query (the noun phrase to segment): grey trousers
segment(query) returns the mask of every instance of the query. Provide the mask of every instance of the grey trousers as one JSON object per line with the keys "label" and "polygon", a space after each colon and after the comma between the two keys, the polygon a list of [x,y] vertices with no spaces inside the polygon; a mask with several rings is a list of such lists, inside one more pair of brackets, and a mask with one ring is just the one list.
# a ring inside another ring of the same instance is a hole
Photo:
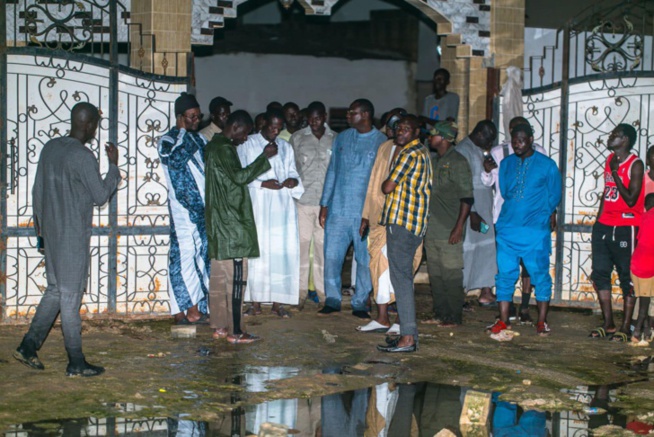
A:
{"label": "grey trousers", "polygon": [[61,313],[61,321],[64,343],[70,362],[74,364],[81,364],[85,360],[82,351],[80,307],[84,291],[74,292],[67,291],[62,293],[58,286],[53,283],[49,283],[37,309],[29,329],[23,340],[21,347],[26,347],[28,352],[35,352],[41,348],[58,314]]}
{"label": "grey trousers", "polygon": [[413,260],[416,250],[422,241],[422,237],[417,236],[402,226],[396,225],[386,225],[387,237],[387,248],[390,278],[395,292],[398,314],[400,321],[400,335],[413,335],[417,342],[418,337],[415,302]]}

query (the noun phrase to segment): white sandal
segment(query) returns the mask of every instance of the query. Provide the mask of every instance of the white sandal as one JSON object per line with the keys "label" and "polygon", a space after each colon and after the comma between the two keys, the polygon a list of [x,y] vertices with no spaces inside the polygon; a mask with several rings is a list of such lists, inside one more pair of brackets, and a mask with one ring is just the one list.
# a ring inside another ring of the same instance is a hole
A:
{"label": "white sandal", "polygon": [[355,329],[360,332],[367,333],[383,333],[388,331],[389,327],[381,324],[374,320],[371,320],[368,324],[356,327]]}
{"label": "white sandal", "polygon": [[396,323],[394,323],[386,332],[387,335],[400,335],[400,325]]}

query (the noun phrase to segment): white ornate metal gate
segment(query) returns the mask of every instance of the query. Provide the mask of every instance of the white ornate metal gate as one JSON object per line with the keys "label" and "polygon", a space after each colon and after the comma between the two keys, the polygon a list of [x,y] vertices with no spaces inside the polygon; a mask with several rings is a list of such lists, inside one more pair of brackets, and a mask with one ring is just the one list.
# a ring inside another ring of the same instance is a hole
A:
{"label": "white ornate metal gate", "polygon": [[[91,102],[100,108],[103,116],[96,139],[90,146],[99,158],[101,171],[106,171],[107,161],[102,145],[109,140],[119,147],[119,167],[124,178],[116,195],[107,206],[95,210],[91,246],[91,270],[82,310],[87,313],[151,314],[168,312],[167,274],[168,230],[167,195],[156,148],[158,137],[171,128],[173,102],[181,91],[187,91],[189,79],[150,75],[118,64],[117,44],[110,44],[109,59],[73,53],[71,44],[57,47],[53,50],[43,47],[6,47],[4,25],[0,23],[0,81],[1,85],[0,119],[5,120],[0,127],[0,212],[2,228],[0,239],[0,271],[1,319],[6,322],[18,320],[34,312],[46,285],[43,257],[36,251],[36,241],[32,223],[31,189],[41,148],[52,137],[67,135],[71,106],[81,101]],[[116,2],[107,1],[106,14],[117,14]],[[6,23],[3,5],[0,20]],[[98,2],[91,0],[97,9]]]}
{"label": "white ornate metal gate", "polygon": [[[609,134],[620,123],[632,124],[639,134],[634,150],[644,161],[646,149],[654,143],[654,48],[652,42],[652,20],[654,16],[654,3],[643,0],[638,0],[616,5],[612,2],[599,2],[591,9],[568,23],[558,31],[556,45],[544,48],[544,56],[529,59],[531,68],[525,71],[526,82],[533,86],[523,91],[524,114],[535,130],[535,141],[543,146],[558,164],[564,177],[563,198],[558,217],[558,228],[552,256],[552,270],[555,277],[554,302],[573,306],[595,306],[596,294],[589,280],[592,262],[590,241],[592,225],[595,221],[600,195],[603,188],[603,169],[609,152],[605,144]],[[617,285],[614,289],[615,301],[622,299]]]}

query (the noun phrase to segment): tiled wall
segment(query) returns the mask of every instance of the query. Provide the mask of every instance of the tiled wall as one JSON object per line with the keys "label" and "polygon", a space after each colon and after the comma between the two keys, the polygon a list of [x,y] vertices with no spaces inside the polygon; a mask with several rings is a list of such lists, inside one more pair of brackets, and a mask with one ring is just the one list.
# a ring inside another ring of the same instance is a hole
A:
{"label": "tiled wall", "polygon": [[[522,67],[524,52],[524,26],[525,0],[468,0],[466,8],[468,12],[479,9],[490,14],[490,31],[473,28],[477,23],[468,23],[465,35],[454,33],[447,35],[442,46],[441,65],[451,72],[451,91],[458,93],[461,99],[460,111],[458,121],[460,132],[469,133],[479,120],[483,120],[486,116],[487,88],[487,66],[495,67],[504,72],[507,67],[512,65]],[[487,36],[489,41],[488,52],[482,57],[478,47],[485,39],[470,40],[471,30],[476,30],[479,35]],[[440,8],[448,2],[434,2],[433,7]],[[455,15],[452,19],[461,21],[461,16]],[[456,32],[456,24],[451,31]],[[501,81],[506,77],[503,73]],[[471,40],[475,45],[469,44]],[[469,22],[472,18],[466,18]]]}
{"label": "tiled wall", "polygon": [[[187,67],[186,63],[187,55],[191,50],[191,32],[192,0],[131,0],[131,23],[141,23],[143,36],[143,51],[139,42],[139,30],[137,26],[132,26],[132,54],[132,65],[138,67],[142,64],[143,71],[174,76],[187,76]],[[156,34],[154,42],[154,54],[152,48],[153,40],[148,34]]]}
{"label": "tiled wall", "polygon": [[491,27],[491,51],[494,55],[495,67],[505,69],[509,66],[515,66],[522,69],[524,62],[524,44],[525,0],[493,0]]}
{"label": "tiled wall", "polygon": [[[416,4],[417,0],[406,0],[422,10],[427,6],[438,15],[437,26],[440,34],[447,34],[442,45],[441,65],[450,71],[452,77],[450,89],[461,96],[459,122],[460,132],[469,132],[477,122],[486,117],[487,64],[503,70],[509,65],[522,66],[524,47],[524,22],[525,0],[428,0],[422,5]],[[132,26],[132,65],[137,67],[142,64],[144,71],[152,71],[158,74],[186,76],[186,57],[182,54],[190,52],[192,11],[202,0],[131,0],[131,21],[142,23],[144,34],[156,33],[156,48],[153,56],[149,38],[144,36],[143,49],[138,43],[138,29]]]}

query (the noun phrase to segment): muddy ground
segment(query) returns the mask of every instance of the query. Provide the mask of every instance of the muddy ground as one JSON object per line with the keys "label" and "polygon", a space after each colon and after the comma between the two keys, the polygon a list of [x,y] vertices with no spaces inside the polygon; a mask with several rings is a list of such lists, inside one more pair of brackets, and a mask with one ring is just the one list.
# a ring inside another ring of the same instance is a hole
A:
{"label": "muddy ground", "polygon": [[[494,342],[484,332],[484,327],[494,320],[495,310],[476,307],[472,313],[466,313],[464,326],[451,329],[420,325],[420,350],[415,354],[390,355],[377,352],[374,346],[383,341],[383,334],[359,334],[354,328],[361,323],[347,311],[328,317],[316,317],[316,308],[310,301],[302,312],[292,309],[292,319],[279,319],[264,308],[264,315],[248,319],[248,330],[263,337],[260,343],[236,346],[213,340],[209,326],[199,326],[196,338],[174,339],[170,335],[171,321],[167,318],[140,320],[130,319],[114,320],[95,318],[84,322],[84,345],[88,361],[107,367],[106,375],[89,379],[64,377],[66,358],[60,330],[55,327],[39,354],[47,369],[42,372],[31,370],[16,362],[11,355],[26,330],[26,325],[0,325],[0,430],[13,423],[63,418],[112,415],[112,403],[129,402],[155,409],[157,415],[188,413],[197,420],[210,420],[235,406],[233,394],[237,394],[238,403],[257,403],[268,399],[308,397],[366,387],[391,379],[400,382],[426,381],[502,391],[505,399],[521,402],[545,398],[547,410],[567,410],[580,408],[559,389],[632,381],[642,381],[621,389],[620,404],[627,412],[643,413],[654,411],[654,382],[648,381],[647,372],[634,370],[633,362],[654,354],[651,348],[639,348],[587,338],[588,332],[600,323],[600,317],[589,312],[554,310],[550,316],[552,335],[548,338],[536,337],[534,327],[513,327],[522,334],[507,343]],[[238,382],[238,376],[247,373],[249,366],[288,366],[301,368],[297,376],[274,382],[267,393],[247,393]],[[419,319],[427,319],[431,301],[428,286],[417,286]],[[344,374],[323,374],[324,369],[342,369]],[[142,417],[148,410],[137,413]]]}

